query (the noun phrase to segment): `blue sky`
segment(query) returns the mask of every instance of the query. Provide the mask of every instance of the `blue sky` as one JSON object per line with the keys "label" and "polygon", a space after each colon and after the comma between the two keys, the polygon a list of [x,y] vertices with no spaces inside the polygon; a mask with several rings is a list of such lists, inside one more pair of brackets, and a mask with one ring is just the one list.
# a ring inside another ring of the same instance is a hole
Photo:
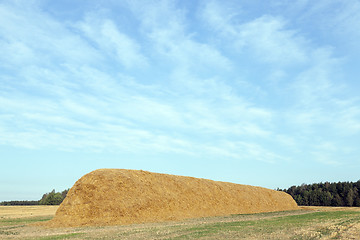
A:
{"label": "blue sky", "polygon": [[137,169],[275,188],[324,181],[356,181],[360,179],[360,83],[359,79],[360,45],[360,0],[279,1],[252,0],[234,1],[100,1],[0,0],[0,200],[37,199],[54,188],[59,191],[71,187],[77,179],[88,172],[100,168],[120,168]]}

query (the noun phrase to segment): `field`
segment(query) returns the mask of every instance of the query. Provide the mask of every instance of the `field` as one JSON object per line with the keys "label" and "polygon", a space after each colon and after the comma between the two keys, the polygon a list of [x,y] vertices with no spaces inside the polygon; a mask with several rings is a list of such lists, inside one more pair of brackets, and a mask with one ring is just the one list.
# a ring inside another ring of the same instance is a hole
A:
{"label": "field", "polygon": [[121,226],[64,228],[47,228],[35,226],[32,224],[50,219],[54,216],[57,206],[0,206],[0,239],[121,239],[360,239],[360,208],[303,207],[299,210],[269,213],[237,215],[192,219],[176,222],[152,223]]}

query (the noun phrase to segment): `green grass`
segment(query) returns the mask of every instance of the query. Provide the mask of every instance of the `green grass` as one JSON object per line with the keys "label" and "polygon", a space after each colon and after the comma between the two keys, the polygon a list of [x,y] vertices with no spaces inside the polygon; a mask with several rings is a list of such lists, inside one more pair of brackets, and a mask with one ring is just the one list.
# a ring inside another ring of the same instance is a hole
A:
{"label": "green grass", "polygon": [[4,219],[0,219],[0,226],[2,226],[7,225],[5,226],[11,225],[26,224],[38,222],[45,221],[52,219],[54,217],[48,216],[50,217],[40,217],[22,218],[18,218]]}
{"label": "green grass", "polygon": [[[290,232],[303,227],[308,227],[313,224],[317,224],[331,219],[332,221],[343,220],[336,224],[341,225],[348,224],[356,221],[360,221],[360,212],[317,212],[297,215],[278,217],[268,219],[245,221],[228,222],[207,224],[180,230],[177,236],[168,239],[194,239],[202,237],[207,237],[225,232],[228,233],[233,233],[238,232],[245,236],[257,233],[269,234],[275,232],[282,231],[286,231]],[[332,233],[332,229],[324,227],[315,230],[321,237],[329,235]],[[304,239],[309,239],[305,237]]]}

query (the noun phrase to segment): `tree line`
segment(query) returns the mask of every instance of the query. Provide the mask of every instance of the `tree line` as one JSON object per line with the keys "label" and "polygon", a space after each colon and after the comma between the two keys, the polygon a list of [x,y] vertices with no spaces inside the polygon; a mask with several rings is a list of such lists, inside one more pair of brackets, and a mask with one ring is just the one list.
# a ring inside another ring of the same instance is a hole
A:
{"label": "tree line", "polygon": [[309,206],[335,206],[360,207],[360,180],[356,182],[337,182],[329,183],[331,182],[308,184],[303,184],[300,186],[292,186],[287,189],[277,189],[283,191],[291,195],[297,203],[298,205]]}
{"label": "tree line", "polygon": [[55,192],[55,189],[51,191],[51,192],[43,194],[42,198],[40,200],[36,201],[26,201],[28,200],[20,201],[6,201],[0,202],[0,205],[5,206],[25,205],[58,205],[62,203],[62,202],[65,198],[69,190],[70,189],[67,189],[61,192]]}

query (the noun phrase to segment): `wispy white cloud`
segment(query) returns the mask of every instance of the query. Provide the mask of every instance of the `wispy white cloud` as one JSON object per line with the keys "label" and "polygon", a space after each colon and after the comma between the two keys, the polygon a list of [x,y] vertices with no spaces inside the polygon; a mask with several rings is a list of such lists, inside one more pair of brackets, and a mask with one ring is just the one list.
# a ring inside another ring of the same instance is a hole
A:
{"label": "wispy white cloud", "polygon": [[[335,127],[343,134],[346,135],[351,135],[351,136],[359,134],[360,130],[360,107],[358,107],[359,101],[359,100],[355,102],[357,103],[351,103],[346,106],[341,108],[336,114],[333,119]],[[340,108],[343,104],[339,105],[338,105]]]}
{"label": "wispy white cloud", "polygon": [[[295,119],[297,125],[309,127],[314,126],[326,126],[333,131],[342,135],[357,132],[357,126],[360,119],[357,113],[358,107],[358,100],[350,98],[343,93],[349,92],[349,88],[346,86],[346,82],[338,80],[342,78],[341,70],[342,60],[334,57],[331,50],[327,49],[317,49],[312,55],[311,65],[306,69],[299,73],[292,85],[293,92],[297,100],[293,110],[290,110],[291,119]],[[313,131],[317,131],[315,128]],[[346,129],[352,129],[350,131]]]}
{"label": "wispy white cloud", "polygon": [[237,44],[243,48],[249,47],[254,49],[257,59],[262,59],[267,62],[271,63],[290,64],[300,64],[306,62],[306,53],[304,53],[305,44],[303,39],[296,35],[295,31],[288,30],[285,28],[285,24],[283,20],[269,16],[264,16],[239,26],[238,36],[239,40]]}
{"label": "wispy white cloud", "polygon": [[326,165],[335,166],[340,166],[346,164],[348,161],[347,157],[347,153],[351,152],[352,150],[347,147],[341,146],[338,142],[334,142],[321,139],[319,139],[318,143],[314,146],[312,152],[311,150],[311,154],[314,160],[324,164]]}
{"label": "wispy white cloud", "polygon": [[177,7],[170,1],[160,1],[155,5],[152,3],[145,4],[141,2],[132,5],[132,9],[137,16],[142,26],[141,30],[151,41],[152,46],[162,60],[172,64],[173,71],[178,72],[185,72],[186,75],[188,71],[195,73],[208,72],[211,68],[216,69],[227,70],[232,67],[230,60],[226,57],[216,48],[208,42],[200,42],[195,40],[194,32],[189,32],[190,26],[187,20],[186,11]]}
{"label": "wispy white cloud", "polygon": [[12,4],[3,4],[0,6],[1,18],[1,51],[7,54],[0,57],[2,64],[9,68],[16,66],[21,69],[31,65],[41,65],[44,67],[58,66],[65,63],[72,64],[77,64],[92,63],[101,56],[76,35],[72,33],[66,26],[48,16],[42,11],[35,6],[30,5],[26,8],[14,3]]}
{"label": "wispy white cloud", "polygon": [[299,0],[291,2],[283,1],[276,1],[272,4],[283,10],[276,12],[293,21],[296,25],[301,26],[305,34],[311,37],[313,42],[318,42],[327,45],[336,45],[338,49],[344,51],[349,55],[356,55],[360,50],[358,46],[359,31],[360,9],[360,4],[358,0],[341,1],[341,0],[328,1],[324,0],[318,1]]}
{"label": "wispy white cloud", "polygon": [[250,48],[250,55],[255,54],[255,59],[264,61],[268,63],[285,65],[290,64],[303,64],[307,59],[306,52],[306,42],[296,31],[287,29],[284,19],[268,15],[264,15],[260,17],[247,22],[237,22],[232,19],[231,9],[225,9],[217,2],[213,1],[209,1],[206,5],[202,14],[202,19],[219,32],[226,38],[226,41],[231,43],[231,47],[237,50],[241,55]]}
{"label": "wispy white cloud", "polygon": [[289,159],[276,153],[272,150],[270,150],[265,147],[253,142],[249,141],[225,141],[220,143],[218,147],[214,147],[209,151],[213,152],[217,151],[230,158],[237,159],[241,162],[254,161],[258,161],[267,163],[272,164],[276,164],[282,162],[289,161]]}
{"label": "wispy white cloud", "polygon": [[[284,17],[265,14],[251,18],[238,20],[239,14],[233,9],[222,8],[222,3],[214,1],[206,2],[204,8],[199,9],[202,21],[196,26],[209,33],[210,37],[198,37],[188,18],[187,11],[171,1],[161,1],[154,3],[133,2],[126,4],[133,15],[129,14],[140,27],[133,35],[125,31],[114,17],[102,10],[85,13],[73,21],[61,22],[39,7],[26,9],[8,3],[0,5],[0,43],[0,49],[9,57],[0,56],[1,77],[0,96],[0,135],[2,144],[33,148],[57,148],[70,151],[85,149],[89,151],[146,152],[176,154],[200,158],[206,157],[275,163],[289,160],[291,155],[306,149],[314,159],[329,149],[313,147],[321,141],[313,139],[314,134],[327,135],[325,128],[334,132],[330,138],[353,136],[360,132],[358,99],[351,100],[341,92],[346,90],[346,83],[339,82],[342,60],[334,56],[335,49],[324,46],[316,46],[310,41]],[[337,150],[321,162],[330,162],[341,151]],[[261,72],[259,80],[256,70]]]}
{"label": "wispy white cloud", "polygon": [[116,59],[127,68],[136,67],[141,67],[147,64],[147,61],[144,55],[141,54],[141,47],[136,41],[120,31],[112,20],[104,18],[104,16],[97,14],[93,13],[91,14],[87,14],[84,20],[76,24],[76,27],[80,29],[90,41],[95,43],[103,54],[106,53],[107,55]]}
{"label": "wispy white cloud", "polygon": [[360,2],[356,0],[352,0],[344,2],[339,0],[330,2],[323,0],[315,2],[308,1],[306,5],[304,4],[309,10],[304,14],[304,19],[305,17],[309,18],[321,12],[323,16],[316,17],[318,21],[314,23],[324,31],[330,30],[334,33],[340,33],[339,31],[348,36],[352,36],[354,34],[358,34],[358,30],[359,28],[357,23],[360,16],[359,12],[360,6]]}

